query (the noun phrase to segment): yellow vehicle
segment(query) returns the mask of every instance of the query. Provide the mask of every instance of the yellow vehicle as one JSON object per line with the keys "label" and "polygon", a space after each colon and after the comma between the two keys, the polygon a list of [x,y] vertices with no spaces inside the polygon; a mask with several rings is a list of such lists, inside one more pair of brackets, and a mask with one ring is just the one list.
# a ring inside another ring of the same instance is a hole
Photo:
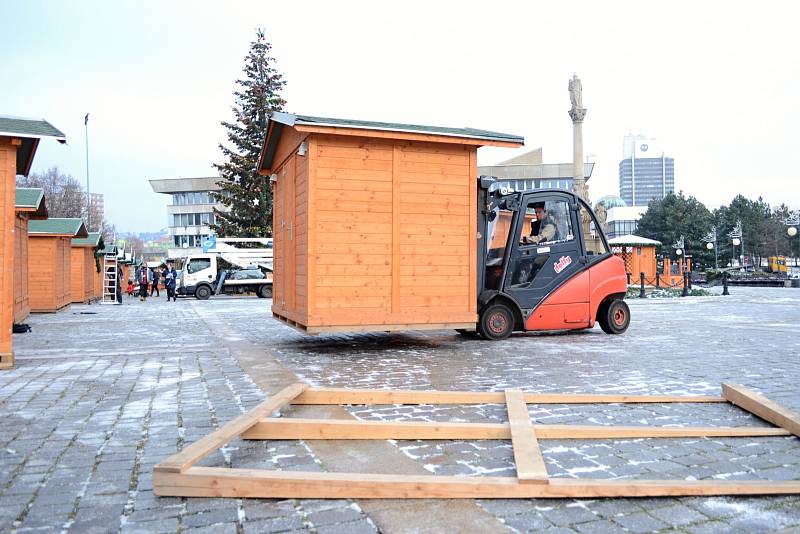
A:
{"label": "yellow vehicle", "polygon": [[787,274],[787,264],[785,256],[770,256],[768,262],[767,271],[773,273],[780,273]]}

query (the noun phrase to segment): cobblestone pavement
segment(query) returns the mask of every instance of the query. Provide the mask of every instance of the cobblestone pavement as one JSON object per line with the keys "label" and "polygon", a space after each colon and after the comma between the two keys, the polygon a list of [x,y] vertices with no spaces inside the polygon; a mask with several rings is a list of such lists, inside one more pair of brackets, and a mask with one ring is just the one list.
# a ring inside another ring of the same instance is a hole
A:
{"label": "cobblestone pavement", "polygon": [[[267,532],[292,530],[318,532],[375,532],[374,524],[354,501],[196,499],[153,497],[151,471],[154,464],[265,398],[228,349],[230,339],[213,334],[206,321],[223,321],[236,337],[266,350],[305,381],[315,386],[425,389],[501,390],[512,387],[534,392],[574,392],[652,394],[719,394],[721,381],[740,382],[799,412],[800,290],[736,288],[731,297],[630,301],[634,321],[625,336],[607,336],[599,330],[557,335],[517,335],[503,342],[470,341],[450,331],[306,337],[271,319],[268,300],[235,298],[171,303],[126,301],[124,306],[75,306],[58,314],[30,317],[33,333],[14,336],[18,367],[0,374],[0,531],[147,532]],[[695,498],[562,500],[482,500],[477,503],[513,530],[552,532],[756,532],[800,528],[800,497]],[[542,440],[542,449],[551,477],[641,478],[800,479],[800,440],[796,438],[695,439],[583,440]],[[763,425],[761,421],[732,406],[717,404],[612,405],[530,405],[530,414],[538,424]],[[509,441],[395,441],[395,448],[434,474],[514,476],[513,454]],[[291,470],[321,470],[320,462],[304,442],[236,442],[206,459],[202,465],[255,466]],[[350,414],[365,420],[506,421],[503,405],[472,406],[351,406]]]}

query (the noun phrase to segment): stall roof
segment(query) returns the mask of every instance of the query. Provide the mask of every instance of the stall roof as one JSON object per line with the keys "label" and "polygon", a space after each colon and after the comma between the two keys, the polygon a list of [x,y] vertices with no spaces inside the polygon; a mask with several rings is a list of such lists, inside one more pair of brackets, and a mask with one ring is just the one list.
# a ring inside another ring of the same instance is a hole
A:
{"label": "stall roof", "polygon": [[639,236],[630,234],[618,237],[608,240],[609,245],[652,245],[657,246],[663,244],[659,241],[650,239]]}
{"label": "stall roof", "polygon": [[82,220],[78,218],[50,218],[43,220],[34,220],[29,222],[28,231],[28,235],[39,236],[47,235],[52,236],[60,236],[84,238],[88,237],[88,233]]}
{"label": "stall roof", "polygon": [[267,123],[267,132],[259,161],[259,170],[269,169],[284,125],[296,128],[299,131],[311,131],[315,128],[334,128],[338,130],[370,130],[392,132],[400,134],[418,134],[467,139],[479,141],[475,145],[493,145],[516,147],[524,144],[524,137],[512,134],[508,134],[466,127],[460,128],[369,121],[349,119],[329,118],[290,114],[281,112],[273,112]]}
{"label": "stall roof", "polygon": [[19,138],[23,141],[17,153],[17,165],[16,174],[27,176],[29,172],[39,141],[44,138],[53,138],[63,144],[67,142],[64,134],[44,119],[35,119],[0,115],[0,136]]}
{"label": "stall roof", "polygon": [[98,232],[90,232],[87,237],[83,238],[76,238],[72,239],[71,246],[85,246],[98,247],[101,241],[101,234]]}
{"label": "stall roof", "polygon": [[29,213],[29,219],[46,219],[48,215],[44,195],[43,189],[39,188],[16,188],[15,203],[15,210]]}

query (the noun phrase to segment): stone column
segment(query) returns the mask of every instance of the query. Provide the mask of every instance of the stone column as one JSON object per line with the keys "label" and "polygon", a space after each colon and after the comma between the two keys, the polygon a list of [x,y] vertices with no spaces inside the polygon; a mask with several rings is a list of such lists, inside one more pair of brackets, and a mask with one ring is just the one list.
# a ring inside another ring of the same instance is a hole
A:
{"label": "stone column", "polygon": [[582,124],[587,110],[584,108],[577,108],[573,107],[569,112],[573,125],[573,192],[577,194],[588,202],[588,193],[585,181],[584,168],[584,155],[582,139]]}

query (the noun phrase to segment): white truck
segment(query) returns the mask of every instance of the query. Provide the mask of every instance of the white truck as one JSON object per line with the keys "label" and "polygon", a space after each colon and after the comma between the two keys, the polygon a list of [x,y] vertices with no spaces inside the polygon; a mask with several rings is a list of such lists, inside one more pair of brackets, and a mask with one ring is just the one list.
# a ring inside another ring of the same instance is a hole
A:
{"label": "white truck", "polygon": [[177,286],[177,295],[192,295],[201,300],[205,300],[214,295],[223,294],[254,293],[260,298],[272,298],[273,240],[270,238],[219,238],[209,247],[204,247],[204,252],[190,255],[182,259],[182,265]]}

